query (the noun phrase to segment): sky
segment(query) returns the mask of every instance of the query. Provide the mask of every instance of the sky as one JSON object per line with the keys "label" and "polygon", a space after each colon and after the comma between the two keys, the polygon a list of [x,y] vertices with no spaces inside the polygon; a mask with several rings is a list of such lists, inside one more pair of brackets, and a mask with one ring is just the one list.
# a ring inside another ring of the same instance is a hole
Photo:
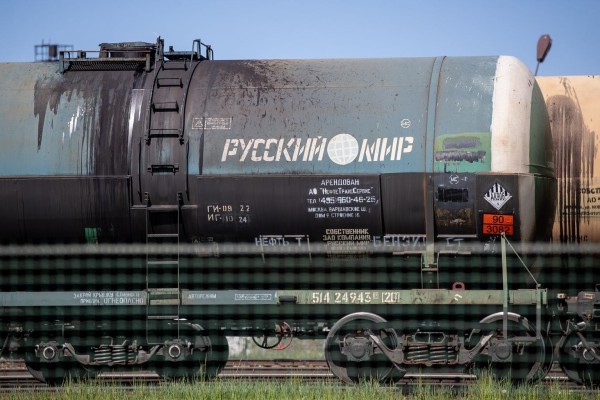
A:
{"label": "sky", "polygon": [[278,59],[411,57],[432,56],[513,55],[524,61],[534,72],[536,68],[536,45],[540,35],[549,34],[554,41],[545,62],[539,68],[539,76],[600,75],[600,0],[274,0],[146,0],[142,1],[122,0],[80,1],[64,0],[1,0],[0,35],[4,40],[0,48],[0,62],[26,62],[35,60],[34,46],[44,43],[71,45],[77,50],[97,50],[100,43],[134,41],[155,42],[158,35],[165,39],[165,46],[174,46],[175,50],[191,50],[194,38],[213,46],[215,59]]}

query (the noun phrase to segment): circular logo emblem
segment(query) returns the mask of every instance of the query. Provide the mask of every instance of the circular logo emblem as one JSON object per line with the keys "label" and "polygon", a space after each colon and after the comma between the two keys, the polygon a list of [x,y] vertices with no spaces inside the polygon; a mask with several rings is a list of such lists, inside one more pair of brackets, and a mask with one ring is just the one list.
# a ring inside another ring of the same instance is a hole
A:
{"label": "circular logo emblem", "polygon": [[411,126],[411,122],[410,119],[404,118],[406,119],[402,119],[401,124],[400,122],[402,128],[406,129],[410,127]]}
{"label": "circular logo emblem", "polygon": [[330,159],[335,163],[339,165],[347,165],[355,160],[359,151],[359,145],[357,140],[352,135],[344,133],[340,133],[333,137],[327,144],[327,153]]}

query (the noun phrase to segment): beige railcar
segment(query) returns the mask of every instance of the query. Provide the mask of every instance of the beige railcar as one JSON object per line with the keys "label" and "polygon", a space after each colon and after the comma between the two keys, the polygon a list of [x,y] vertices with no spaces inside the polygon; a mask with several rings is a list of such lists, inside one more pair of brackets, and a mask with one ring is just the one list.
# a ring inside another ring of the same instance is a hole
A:
{"label": "beige railcar", "polygon": [[538,77],[537,79],[545,98],[550,118],[555,146],[555,164],[558,181],[558,207],[553,232],[553,241],[558,242],[600,243],[600,152],[598,143],[600,139],[600,75],[590,76]]}

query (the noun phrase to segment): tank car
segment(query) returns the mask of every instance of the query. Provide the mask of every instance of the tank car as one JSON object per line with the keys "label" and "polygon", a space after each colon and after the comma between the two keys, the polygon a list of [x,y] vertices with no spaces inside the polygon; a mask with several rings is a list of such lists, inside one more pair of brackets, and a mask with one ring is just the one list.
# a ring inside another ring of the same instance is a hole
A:
{"label": "tank car", "polygon": [[0,313],[10,351],[24,356],[28,369],[40,380],[57,384],[69,375],[92,374],[99,369],[151,367],[168,378],[216,375],[227,361],[227,336],[253,336],[261,347],[273,347],[285,337],[325,339],[325,356],[333,373],[347,383],[364,378],[396,379],[411,370],[427,367],[459,369],[491,364],[494,373],[520,381],[541,379],[553,359],[546,328],[548,306],[589,304],[560,294],[555,302],[519,262],[504,251],[506,237],[513,243],[547,242],[551,236],[557,200],[551,131],[543,96],[527,67],[512,56],[312,60],[213,60],[211,48],[196,40],[192,51],[165,50],[162,39],[156,42],[101,43],[99,52],[62,52],[59,63],[1,64],[0,211],[1,268]]}

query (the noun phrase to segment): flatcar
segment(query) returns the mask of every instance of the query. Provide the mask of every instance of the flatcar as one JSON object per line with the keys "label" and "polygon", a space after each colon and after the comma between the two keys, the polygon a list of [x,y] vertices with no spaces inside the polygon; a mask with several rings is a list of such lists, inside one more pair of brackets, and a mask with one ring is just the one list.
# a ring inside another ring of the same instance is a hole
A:
{"label": "flatcar", "polygon": [[525,382],[543,378],[557,353],[572,380],[592,382],[598,344],[593,333],[595,292],[567,293],[541,284],[546,263],[535,256],[514,257],[505,244],[550,242],[558,200],[551,121],[538,83],[523,63],[511,56],[300,60],[213,60],[211,47],[196,40],[191,51],[166,50],[161,38],[156,42],[101,43],[99,51],[64,51],[57,63],[0,63],[0,203],[1,280],[0,313],[7,351],[24,357],[33,376],[50,384],[105,369],[153,368],[166,378],[216,376],[227,360],[227,336],[253,336],[261,347],[273,347],[285,337],[325,339],[325,356],[333,373],[347,383],[369,378],[385,381],[425,367],[456,370],[490,365],[495,375]]}

